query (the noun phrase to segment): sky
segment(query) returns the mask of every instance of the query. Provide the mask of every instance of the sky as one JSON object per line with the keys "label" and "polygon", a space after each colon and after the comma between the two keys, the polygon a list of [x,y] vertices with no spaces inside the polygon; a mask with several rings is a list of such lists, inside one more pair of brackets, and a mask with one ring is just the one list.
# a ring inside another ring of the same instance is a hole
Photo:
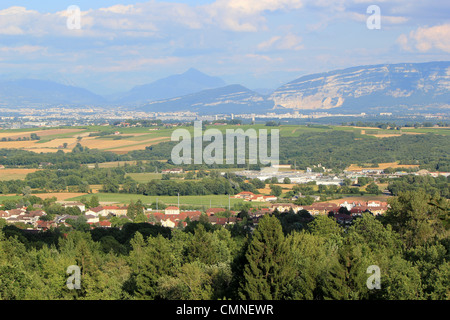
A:
{"label": "sky", "polygon": [[[450,60],[450,1],[393,0],[389,1],[355,0],[182,0],[161,1],[103,0],[37,1],[1,0],[0,5],[0,79],[29,78],[51,80],[82,87],[103,95],[113,95],[170,75],[182,73],[192,67],[210,75],[220,77],[230,84],[239,83],[251,89],[265,88],[274,89],[304,75],[361,65]],[[376,11],[367,9],[373,6],[379,8],[379,20]],[[68,10],[74,6],[79,8],[79,20],[77,10]]]}

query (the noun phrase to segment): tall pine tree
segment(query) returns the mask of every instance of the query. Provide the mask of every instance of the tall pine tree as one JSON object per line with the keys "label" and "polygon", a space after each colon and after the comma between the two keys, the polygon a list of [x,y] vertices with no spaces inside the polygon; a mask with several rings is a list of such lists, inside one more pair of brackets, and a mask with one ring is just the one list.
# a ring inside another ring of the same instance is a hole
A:
{"label": "tall pine tree", "polygon": [[240,296],[244,299],[257,300],[279,300],[285,298],[291,282],[295,276],[295,270],[293,264],[292,256],[282,230],[281,222],[274,216],[265,215],[260,221],[257,228],[254,233],[246,254],[246,258],[247,262],[244,268],[244,282],[241,286]]}

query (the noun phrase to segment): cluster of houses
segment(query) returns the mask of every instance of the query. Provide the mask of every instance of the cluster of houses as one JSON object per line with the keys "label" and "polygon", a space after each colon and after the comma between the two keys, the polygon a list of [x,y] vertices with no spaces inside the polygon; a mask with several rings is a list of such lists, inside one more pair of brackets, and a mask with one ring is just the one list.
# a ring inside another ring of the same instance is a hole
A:
{"label": "cluster of houses", "polygon": [[380,215],[385,213],[389,207],[388,202],[376,201],[369,201],[365,202],[357,201],[339,200],[341,201],[329,202],[318,202],[308,206],[306,205],[296,205],[292,203],[280,204],[273,204],[271,207],[272,211],[278,210],[280,212],[289,211],[292,209],[296,214],[301,210],[306,210],[312,215],[325,215],[331,212],[335,214],[339,212],[342,207],[347,209],[350,214],[360,214],[364,212],[370,212],[375,215]]}
{"label": "cluster of houses", "polygon": [[369,212],[374,215],[381,215],[385,214],[389,207],[388,202],[378,201],[365,201],[367,202],[344,200],[332,202],[319,202],[308,205],[296,205],[292,203],[280,204],[273,204],[270,209],[271,213],[276,210],[279,212],[292,211],[295,213],[299,213],[299,211],[304,210],[308,212],[311,216],[324,215],[328,215],[332,214],[337,221],[344,224],[350,224],[354,217],[360,216],[365,212]]}
{"label": "cluster of houses", "polygon": [[[154,224],[159,223],[163,226],[171,228],[174,228],[179,226],[184,227],[187,225],[187,220],[194,221],[198,221],[203,213],[197,210],[189,210],[183,211],[179,208],[175,206],[170,206],[161,211],[147,210],[145,213],[149,219],[150,223]],[[223,208],[210,208],[206,210],[206,216],[209,222],[214,225],[216,224],[224,226],[230,224],[235,224],[238,220],[236,216],[238,212],[234,211],[230,211],[231,216],[227,218],[228,217],[223,217],[217,216],[218,213],[227,211]]]}
{"label": "cluster of houses", "polygon": [[0,210],[0,218],[5,219],[9,223],[23,223],[31,225],[36,225],[38,221],[40,221],[42,217],[46,215],[45,211],[39,210],[27,211],[26,207],[21,207],[23,208],[19,208],[8,210]]}
{"label": "cluster of houses", "polygon": [[[79,216],[75,215],[58,215],[52,221],[44,218],[48,214],[43,210],[35,210],[29,211],[27,207],[22,207],[9,210],[0,210],[0,217],[10,224],[21,223],[25,224],[28,230],[41,230],[43,231],[63,225],[69,227],[68,220],[77,220]],[[111,227],[111,222],[106,219],[102,219],[99,217],[108,217],[111,211],[112,211],[126,215],[127,208],[108,206],[93,208],[87,210],[84,204],[80,202],[62,203],[62,207],[79,207],[84,214],[87,223],[94,227]]]}
{"label": "cluster of houses", "polygon": [[[249,212],[249,217],[256,223],[262,216],[275,212],[273,211],[299,213],[300,211],[307,212],[312,216],[332,214],[338,222],[346,224],[351,222],[355,216],[359,216],[365,212],[369,212],[375,215],[381,215],[385,213],[389,207],[386,202],[378,201],[370,201],[364,202],[347,200],[343,200],[331,202],[316,202],[309,206],[298,205],[291,203],[274,203],[269,207],[257,209],[252,208]],[[26,207],[9,210],[0,210],[0,218],[5,219],[9,223],[23,223],[32,230],[47,230],[53,227],[57,227],[62,225],[69,226],[69,220],[76,220],[80,216],[72,215],[64,215],[56,216],[52,221],[42,218],[47,215],[45,211],[39,210],[28,211]],[[165,227],[173,228],[180,227],[185,227],[189,221],[198,221],[204,213],[198,210],[182,210],[175,206],[170,206],[162,210],[143,209],[149,223],[154,224],[159,224]],[[127,206],[105,205],[92,208],[86,208],[84,204],[79,202],[65,202],[60,204],[65,207],[72,207],[77,206],[83,214],[87,222],[93,228],[99,227],[106,228],[111,227],[111,222],[108,220],[112,217],[120,217],[131,220],[127,216]],[[241,219],[237,218],[238,211],[230,211],[227,215],[219,214],[228,210],[222,208],[208,208],[204,216],[210,223],[224,226],[234,224]],[[236,196],[248,201],[261,201],[259,200],[252,200],[256,195],[250,192],[242,192]]]}

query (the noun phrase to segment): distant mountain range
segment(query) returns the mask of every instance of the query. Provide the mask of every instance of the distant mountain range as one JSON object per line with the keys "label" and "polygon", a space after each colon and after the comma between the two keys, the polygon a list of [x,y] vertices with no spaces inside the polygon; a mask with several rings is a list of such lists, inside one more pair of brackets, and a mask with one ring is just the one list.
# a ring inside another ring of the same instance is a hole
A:
{"label": "distant mountain range", "polygon": [[195,69],[191,68],[183,74],[173,75],[163,79],[158,80],[149,84],[142,85],[134,87],[131,91],[122,94],[116,97],[113,101],[122,104],[139,104],[147,102],[167,99],[190,94],[204,90],[222,87],[227,84],[220,78],[207,75]]}
{"label": "distant mountain range", "polygon": [[25,80],[0,81],[0,105],[13,106],[47,107],[57,105],[78,106],[87,105],[127,107],[131,109],[160,112],[181,111],[189,110],[205,114],[224,113],[260,113],[272,110],[300,111],[357,112],[401,111],[405,109],[420,110],[450,105],[450,61],[443,62],[409,63],[362,66],[303,76],[282,86],[271,93],[268,89],[258,89],[253,91],[238,84],[228,85],[220,78],[207,75],[195,69],[190,69],[184,73],[172,76],[147,84],[137,86],[127,92],[108,97],[99,96],[85,89],[43,80]]}
{"label": "distant mountain range", "polygon": [[20,80],[0,81],[0,105],[12,107],[19,106],[28,107],[41,107],[62,105],[73,106],[101,104],[107,103],[104,97],[95,94],[86,89],[62,84],[46,80],[24,79],[18,79]]}

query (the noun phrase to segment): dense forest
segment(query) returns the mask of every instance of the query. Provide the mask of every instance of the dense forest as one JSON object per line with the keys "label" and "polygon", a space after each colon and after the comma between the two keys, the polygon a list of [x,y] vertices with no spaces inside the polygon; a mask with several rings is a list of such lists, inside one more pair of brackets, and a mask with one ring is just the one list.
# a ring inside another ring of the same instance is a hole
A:
{"label": "dense forest", "polygon": [[[375,164],[398,161],[401,165],[418,164],[424,170],[450,172],[450,160],[449,156],[450,144],[448,137],[434,134],[414,135],[404,135],[382,139],[350,132],[333,130],[328,132],[305,132],[296,137],[280,137],[279,155],[281,163],[296,164],[297,169],[304,169],[319,164],[331,169],[342,170],[352,164]],[[169,159],[171,151],[176,142],[165,142],[142,150],[130,152],[129,156],[136,159]],[[187,168],[203,167],[191,165]],[[227,165],[217,165],[217,167],[227,167]]]}
{"label": "dense forest", "polygon": [[400,165],[419,164],[421,169],[426,169],[432,171],[450,172],[450,139],[445,136],[431,134],[419,135],[405,135],[380,139],[350,132],[337,131],[318,133],[304,133],[298,137],[286,137],[280,138],[280,161],[293,164],[295,159],[297,168],[304,169],[309,166],[320,164],[330,169],[344,169],[351,164],[375,164],[399,161]]}
{"label": "dense forest", "polygon": [[[88,193],[91,185],[102,185],[101,191],[108,193],[123,193],[149,195],[191,195],[233,195],[243,191],[259,192],[255,188],[263,188],[265,184],[257,179],[252,179],[248,182],[232,173],[228,173],[223,178],[216,170],[209,173],[200,170],[188,180],[170,180],[170,174],[163,175],[161,179],[154,179],[146,183],[139,183],[126,174],[135,172],[139,170],[145,170],[145,167],[127,165],[122,167],[88,169],[84,167],[62,170],[56,169],[46,169],[27,174],[25,180],[18,180],[0,181],[0,194],[8,194],[12,193],[21,194],[26,187],[32,188],[35,192],[53,192],[68,191]],[[147,168],[152,169],[152,165],[148,164]]]}
{"label": "dense forest", "polygon": [[410,190],[416,190],[422,189],[427,193],[445,198],[450,199],[450,177],[439,176],[435,178],[431,176],[427,176],[407,175],[397,179],[393,179],[389,182],[388,189],[393,195],[397,195],[401,192],[404,192]]}
{"label": "dense forest", "polygon": [[[128,223],[121,228],[101,229],[77,228],[66,230],[53,229],[44,233],[30,234],[11,226],[4,226],[0,234],[0,299],[206,299],[308,299],[450,299],[450,272],[449,209],[448,204],[421,191],[404,191],[390,201],[391,207],[382,219],[365,213],[350,226],[342,227],[333,217],[323,216],[296,221],[301,226],[293,230],[288,228],[292,223],[289,213],[266,215],[255,225],[251,225],[244,212],[239,213],[243,220],[236,225],[224,227],[210,224],[207,219],[191,222],[183,229],[170,229],[146,223]],[[81,289],[70,290],[66,284],[68,266],[79,265],[81,272]],[[380,269],[380,289],[371,289],[367,286],[368,268],[375,265]]]}

